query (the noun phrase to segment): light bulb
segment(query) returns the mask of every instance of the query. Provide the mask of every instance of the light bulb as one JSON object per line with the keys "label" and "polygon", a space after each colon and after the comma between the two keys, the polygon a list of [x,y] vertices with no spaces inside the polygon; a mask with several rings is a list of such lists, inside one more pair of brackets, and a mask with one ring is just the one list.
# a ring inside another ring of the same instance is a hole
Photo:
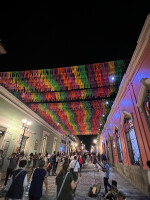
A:
{"label": "light bulb", "polygon": [[29,126],[33,123],[30,121],[28,121],[27,124]]}
{"label": "light bulb", "polygon": [[27,121],[28,120],[24,119],[23,118],[22,123],[26,123]]}

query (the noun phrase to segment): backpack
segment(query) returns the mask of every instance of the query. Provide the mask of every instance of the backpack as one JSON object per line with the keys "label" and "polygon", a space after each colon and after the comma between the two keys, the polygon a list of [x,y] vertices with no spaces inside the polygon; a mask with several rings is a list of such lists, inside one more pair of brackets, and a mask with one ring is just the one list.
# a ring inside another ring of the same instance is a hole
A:
{"label": "backpack", "polygon": [[101,188],[101,184],[99,182],[98,184],[94,184],[93,186],[89,188],[88,196],[91,197],[97,197],[99,193]]}

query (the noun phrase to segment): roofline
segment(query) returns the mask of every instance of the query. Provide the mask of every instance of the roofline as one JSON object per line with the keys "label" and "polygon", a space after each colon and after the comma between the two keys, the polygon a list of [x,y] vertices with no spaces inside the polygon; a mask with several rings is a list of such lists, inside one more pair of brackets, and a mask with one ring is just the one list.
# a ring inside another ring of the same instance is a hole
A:
{"label": "roofline", "polygon": [[0,86],[0,97],[18,109],[23,112],[27,115],[35,120],[46,128],[50,130],[53,133],[59,137],[61,137],[61,134],[55,129],[51,126],[44,120],[38,115],[28,107],[12,94],[6,89],[4,87]]}

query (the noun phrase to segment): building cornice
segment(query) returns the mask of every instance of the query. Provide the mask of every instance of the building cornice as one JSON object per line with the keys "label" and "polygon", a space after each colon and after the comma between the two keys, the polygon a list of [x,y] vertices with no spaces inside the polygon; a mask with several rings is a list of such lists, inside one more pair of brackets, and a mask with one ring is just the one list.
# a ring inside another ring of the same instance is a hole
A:
{"label": "building cornice", "polygon": [[7,90],[4,87],[0,86],[0,97],[5,100],[12,105],[18,109],[23,112],[27,115],[35,120],[56,135],[58,136],[56,137],[61,137],[61,134],[51,126],[38,115],[23,103],[13,95]]}
{"label": "building cornice", "polygon": [[103,135],[105,131],[116,109],[126,90],[128,85],[130,82],[136,71],[138,64],[140,61],[141,57],[144,52],[145,49],[150,41],[150,14],[149,14],[146,19],[143,27],[137,42],[137,45],[134,52],[130,62],[127,70],[120,85],[119,90],[116,97],[111,109],[111,110],[107,118],[107,120],[105,124],[102,132]]}

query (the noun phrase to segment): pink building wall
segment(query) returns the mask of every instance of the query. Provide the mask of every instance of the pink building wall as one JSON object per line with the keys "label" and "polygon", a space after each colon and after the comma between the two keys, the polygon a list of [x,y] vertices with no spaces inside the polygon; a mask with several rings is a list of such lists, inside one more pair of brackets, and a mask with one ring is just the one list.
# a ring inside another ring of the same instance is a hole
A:
{"label": "pink building wall", "polygon": [[[146,78],[150,78],[150,40],[148,37],[147,43],[144,48],[141,55],[137,58],[138,62],[136,63],[136,67],[134,67],[134,71],[133,76],[129,79],[126,87],[113,113],[109,119],[109,123],[107,122],[102,133],[103,138],[103,142],[107,137],[107,133],[109,132],[109,133],[113,138],[114,136],[114,126],[118,127],[119,131],[122,148],[123,158],[123,164],[129,166],[131,165],[128,150],[126,139],[123,126],[121,123],[122,119],[123,111],[125,111],[128,113],[132,114],[133,122],[138,145],[140,153],[142,164],[143,169],[144,169],[148,170],[147,163],[146,165],[147,160],[150,160],[150,132],[144,113],[140,112],[140,110],[137,105],[139,95],[141,86],[142,86],[141,79]],[[113,146],[113,149],[114,163],[118,163],[118,157],[116,149]],[[136,57],[134,57],[134,64],[136,61]],[[132,62],[129,67],[132,68]],[[127,79],[130,77],[126,77]],[[129,70],[128,73],[130,73]]]}

